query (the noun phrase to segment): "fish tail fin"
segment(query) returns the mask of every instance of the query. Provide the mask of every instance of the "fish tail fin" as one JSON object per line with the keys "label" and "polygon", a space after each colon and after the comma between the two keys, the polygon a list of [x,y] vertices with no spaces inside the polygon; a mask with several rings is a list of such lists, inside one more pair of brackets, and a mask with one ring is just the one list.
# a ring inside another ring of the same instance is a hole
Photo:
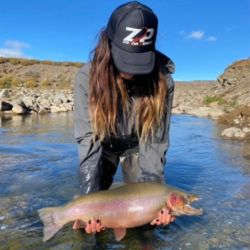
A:
{"label": "fish tail fin", "polygon": [[46,208],[43,208],[38,210],[39,216],[44,225],[43,234],[44,235],[43,240],[44,242],[48,240],[54,236],[63,226],[62,221],[60,221],[60,217],[56,215],[59,213],[60,213],[61,208],[59,207],[50,207]]}

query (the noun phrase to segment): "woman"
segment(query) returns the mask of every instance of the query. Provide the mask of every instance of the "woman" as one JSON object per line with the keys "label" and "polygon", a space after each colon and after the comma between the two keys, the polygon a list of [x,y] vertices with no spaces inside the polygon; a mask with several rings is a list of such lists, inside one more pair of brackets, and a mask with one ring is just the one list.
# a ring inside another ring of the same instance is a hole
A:
{"label": "woman", "polygon": [[[174,85],[171,75],[174,70],[174,65],[170,59],[155,49],[158,21],[156,16],[150,8],[138,2],[130,2],[119,7],[112,13],[107,26],[101,33],[98,44],[94,51],[92,62],[83,66],[76,77],[74,93],[75,107],[74,117],[75,125],[75,137],[79,145],[81,192],[85,194],[91,192],[109,188],[112,183],[118,164],[122,165],[124,182],[155,181],[164,183],[164,176],[165,154],[168,148],[170,117],[173,97]],[[174,219],[168,210],[164,209],[151,224],[166,224]],[[101,221],[90,220],[85,229],[87,233],[98,232],[102,229]],[[79,222],[75,222],[74,228],[80,228]]]}

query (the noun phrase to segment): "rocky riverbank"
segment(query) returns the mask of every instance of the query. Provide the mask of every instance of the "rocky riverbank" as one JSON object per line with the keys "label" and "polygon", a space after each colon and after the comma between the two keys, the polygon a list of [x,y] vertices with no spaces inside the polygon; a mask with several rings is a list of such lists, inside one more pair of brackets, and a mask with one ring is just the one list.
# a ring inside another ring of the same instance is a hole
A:
{"label": "rocky riverbank", "polygon": [[250,59],[238,61],[228,66],[222,74],[218,77],[217,81],[197,83],[194,82],[190,83],[176,83],[176,87],[173,108],[173,113],[178,114],[188,114],[203,117],[208,117],[218,121],[222,129],[221,136],[232,139],[250,140]]}
{"label": "rocky riverbank", "polygon": [[0,106],[2,114],[13,114],[22,115],[32,113],[44,114],[45,113],[64,112],[73,111],[73,89],[33,89],[21,87],[11,89],[3,89],[0,93]]}
{"label": "rocky riverbank", "polygon": [[67,112],[73,110],[73,84],[76,73],[83,64],[68,62],[61,62],[43,61],[23,59],[13,58],[0,58],[0,111],[4,114],[18,114],[39,113],[39,114],[51,112]]}
{"label": "rocky riverbank", "polygon": [[[11,58],[0,61],[0,110],[1,115],[10,114],[15,114],[19,115],[31,113],[35,113],[40,114],[52,112],[68,112],[73,110],[73,83],[75,75],[81,64],[67,63],[55,63],[46,61],[22,60],[16,61]],[[223,129],[221,135],[226,138],[245,139],[250,139],[250,59],[236,62],[227,67],[223,73],[218,77],[217,81],[176,82],[173,109],[173,114],[187,114],[202,117],[208,117],[218,121]]]}

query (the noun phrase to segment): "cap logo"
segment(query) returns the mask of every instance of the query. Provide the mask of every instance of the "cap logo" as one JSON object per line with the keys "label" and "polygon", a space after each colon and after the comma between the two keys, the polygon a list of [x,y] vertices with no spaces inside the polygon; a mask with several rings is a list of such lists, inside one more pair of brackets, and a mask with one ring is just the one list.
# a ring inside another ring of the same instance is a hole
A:
{"label": "cap logo", "polygon": [[130,33],[130,34],[123,39],[123,43],[134,46],[139,46],[143,45],[143,46],[147,45],[152,44],[152,40],[149,40],[153,37],[154,33],[154,29],[152,28],[147,28],[145,27],[140,29],[138,28],[126,27],[126,30],[131,32]]}

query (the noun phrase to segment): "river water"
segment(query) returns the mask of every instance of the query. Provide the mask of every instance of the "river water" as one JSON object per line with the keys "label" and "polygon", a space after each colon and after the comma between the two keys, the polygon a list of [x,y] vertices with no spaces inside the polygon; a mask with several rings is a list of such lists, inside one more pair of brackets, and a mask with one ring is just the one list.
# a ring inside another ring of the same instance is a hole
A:
{"label": "river water", "polygon": [[[43,225],[38,217],[37,210],[42,207],[62,205],[70,200],[78,191],[78,185],[77,170],[78,166],[77,147],[73,138],[73,131],[72,114],[52,114],[43,116],[17,116],[0,118],[0,249],[18,250],[23,249],[118,249],[132,250],[143,249],[175,249],[179,250],[186,249],[194,250],[201,249],[250,249],[250,145],[230,140],[224,140],[217,136],[217,127],[213,121],[189,116],[173,116],[170,135],[171,143],[167,158],[166,179],[169,184],[197,194],[203,198],[194,205],[205,209],[205,214],[199,217],[180,217],[174,222],[167,226],[154,229],[129,229],[125,238],[120,242],[115,242],[112,230],[106,230],[94,238],[87,237],[79,231],[73,231],[70,224],[62,230],[53,238],[46,243],[42,243],[42,233]],[[121,171],[119,169],[115,178],[116,183],[122,181]]]}

